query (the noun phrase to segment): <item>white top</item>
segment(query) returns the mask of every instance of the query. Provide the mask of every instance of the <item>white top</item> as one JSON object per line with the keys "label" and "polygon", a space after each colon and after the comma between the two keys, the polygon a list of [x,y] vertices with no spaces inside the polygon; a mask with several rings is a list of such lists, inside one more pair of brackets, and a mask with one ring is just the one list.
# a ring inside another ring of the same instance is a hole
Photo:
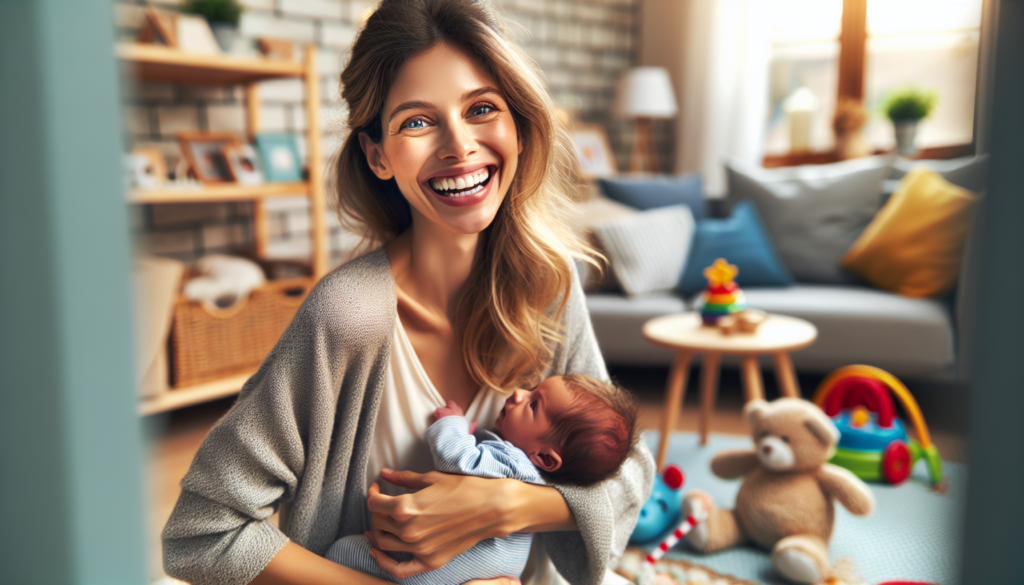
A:
{"label": "white top", "polygon": [[[426,437],[426,430],[434,422],[433,413],[439,407],[444,406],[445,402],[425,372],[399,318],[396,321],[389,371],[386,376],[367,464],[366,490],[372,482],[377,482],[382,494],[399,495],[409,491],[382,480],[380,472],[385,467],[395,470],[410,470],[421,474],[435,470]],[[483,429],[494,430],[494,423],[507,397],[494,389],[482,389],[477,393],[466,412],[466,418]],[[536,538],[522,578],[523,585],[569,585],[558,573]],[[617,583],[615,574],[609,572],[604,583]],[[371,524],[367,510],[367,525]]]}

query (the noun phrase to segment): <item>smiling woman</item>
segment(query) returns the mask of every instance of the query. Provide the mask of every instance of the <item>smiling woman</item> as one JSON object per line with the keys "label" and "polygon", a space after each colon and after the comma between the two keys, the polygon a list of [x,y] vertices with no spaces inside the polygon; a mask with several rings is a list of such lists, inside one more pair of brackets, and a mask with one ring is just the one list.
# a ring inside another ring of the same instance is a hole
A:
{"label": "smiling woman", "polygon": [[[607,381],[608,375],[594,338],[573,259],[590,260],[590,250],[565,228],[561,208],[576,188],[572,139],[558,123],[537,67],[506,37],[502,22],[482,0],[383,0],[358,36],[342,78],[351,131],[335,161],[335,186],[342,218],[382,247],[336,269],[317,284],[258,373],[245,384],[238,402],[206,439],[183,483],[182,496],[164,532],[166,572],[194,583],[380,583],[377,579],[322,558],[336,539],[367,533],[381,549],[406,554],[394,556],[372,551],[380,568],[403,579],[441,567],[478,543],[520,532],[538,533],[526,570],[489,583],[601,583],[624,548],[653,479],[653,460],[643,444],[632,446],[619,474],[594,485],[536,484],[433,472],[425,432],[435,410],[451,401],[482,429],[491,430],[510,392],[554,375],[578,373]],[[266,521],[281,506],[280,530]]]}

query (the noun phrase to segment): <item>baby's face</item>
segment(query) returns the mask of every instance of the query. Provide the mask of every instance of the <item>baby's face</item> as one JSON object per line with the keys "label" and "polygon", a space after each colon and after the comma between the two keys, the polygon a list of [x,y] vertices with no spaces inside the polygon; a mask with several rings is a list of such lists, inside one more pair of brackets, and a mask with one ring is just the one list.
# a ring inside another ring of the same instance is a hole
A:
{"label": "baby's face", "polygon": [[572,395],[561,376],[554,376],[547,379],[531,390],[523,389],[516,390],[507,400],[495,423],[496,429],[503,438],[528,454],[539,450],[544,444],[540,439],[551,429],[551,416],[563,410],[570,404]]}

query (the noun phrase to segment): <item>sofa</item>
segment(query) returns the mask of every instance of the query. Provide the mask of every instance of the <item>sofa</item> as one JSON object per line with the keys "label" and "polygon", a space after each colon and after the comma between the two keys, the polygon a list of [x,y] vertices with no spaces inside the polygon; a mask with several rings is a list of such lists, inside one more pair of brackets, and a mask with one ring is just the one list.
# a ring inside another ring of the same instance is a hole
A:
{"label": "sofa", "polygon": [[[813,345],[790,356],[799,372],[825,373],[842,366],[855,363],[871,364],[906,379],[964,383],[970,376],[969,338],[972,330],[968,315],[974,277],[969,259],[977,250],[972,238],[968,236],[955,289],[933,298],[910,298],[868,286],[854,278],[837,282],[806,282],[815,279],[795,277],[792,285],[767,287],[743,286],[749,308],[802,318],[816,325],[819,337]],[[700,293],[686,296],[674,290],[651,291],[644,294],[626,294],[610,279],[595,280],[593,271],[583,270],[588,307],[596,336],[605,360],[611,365],[669,366],[675,353],[645,341],[641,326],[652,317],[700,308]],[[923,163],[950,181],[978,193],[984,192],[985,160],[981,157]],[[611,222],[622,209],[621,196],[609,200],[607,185],[601,185],[604,192],[585,204],[581,225],[594,244],[603,248],[593,235],[593,227]],[[879,208],[898,185],[898,179],[919,162],[885,159],[885,179],[878,187]],[[742,198],[736,180],[730,175],[730,193],[704,210],[711,217],[727,216],[732,206]],[[783,170],[782,181],[809,173],[816,176],[823,167]],[[779,171],[760,171],[775,180]],[[851,231],[853,235],[859,234],[864,225]],[[842,171],[836,175],[844,181]]]}

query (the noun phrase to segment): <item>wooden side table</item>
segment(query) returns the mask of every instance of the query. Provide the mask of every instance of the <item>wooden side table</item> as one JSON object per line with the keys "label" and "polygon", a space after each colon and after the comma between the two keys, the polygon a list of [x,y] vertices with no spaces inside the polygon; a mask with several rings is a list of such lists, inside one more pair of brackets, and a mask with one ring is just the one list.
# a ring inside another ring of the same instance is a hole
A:
{"label": "wooden side table", "polygon": [[785,396],[796,397],[800,395],[789,352],[805,348],[813,343],[817,336],[816,327],[805,320],[781,315],[770,315],[754,334],[736,333],[724,336],[717,327],[704,327],[698,311],[652,318],[643,327],[643,336],[654,344],[676,350],[676,355],[667,384],[661,440],[657,460],[657,470],[662,470],[667,452],[668,439],[674,426],[684,398],[689,366],[695,354],[702,353],[701,392],[702,407],[700,422],[701,445],[706,444],[710,417],[715,399],[721,355],[737,355],[741,358],[744,395],[747,401],[763,398],[763,386],[758,356],[772,355],[779,385]]}

